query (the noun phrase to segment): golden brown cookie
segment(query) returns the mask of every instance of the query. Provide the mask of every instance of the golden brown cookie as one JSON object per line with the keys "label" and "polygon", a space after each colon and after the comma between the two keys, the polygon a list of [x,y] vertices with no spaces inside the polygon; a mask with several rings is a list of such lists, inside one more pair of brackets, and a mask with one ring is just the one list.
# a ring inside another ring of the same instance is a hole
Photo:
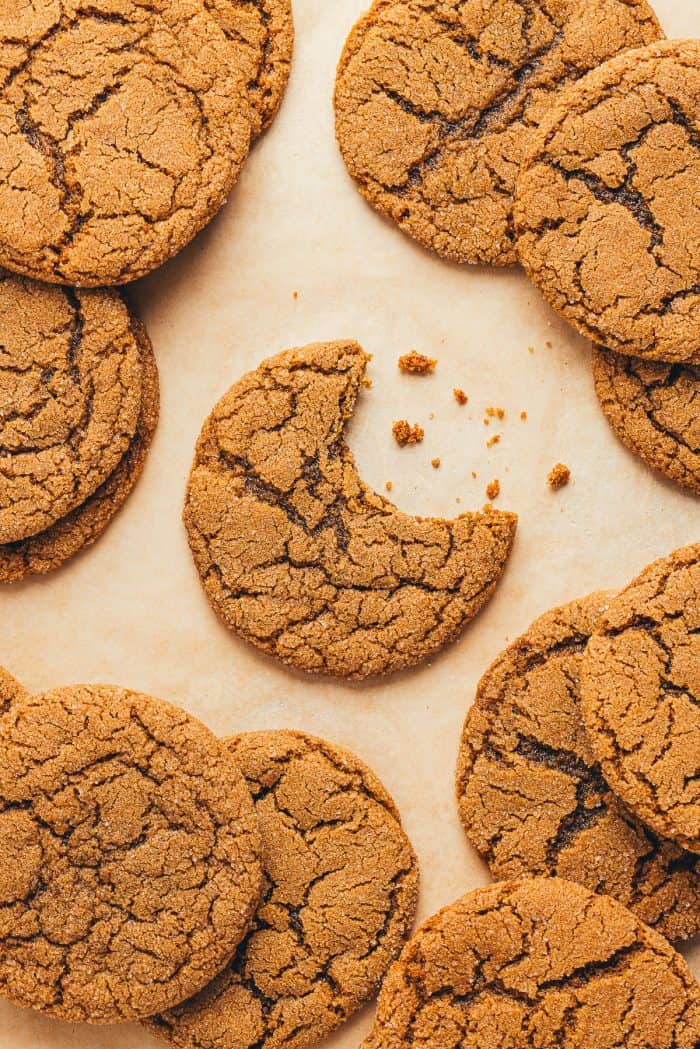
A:
{"label": "golden brown cookie", "polygon": [[448,0],[377,0],[351,32],[339,63],[335,92],[336,134],[347,168],[368,201],[424,246],[451,260],[505,265],[516,261],[512,212],[516,176],[539,122],[551,107],[553,95],[563,86],[618,52],[656,40],[664,35],[647,0]]}
{"label": "golden brown cookie", "polygon": [[250,795],[230,753],[199,721],[172,705],[138,693],[107,686],[73,686],[16,701],[0,720],[0,993],[13,1001],[65,1020],[101,1023],[141,1018],[168,1007],[198,990],[228,962],[255,912],[261,887],[260,840]]}
{"label": "golden brown cookie", "polygon": [[606,418],[621,441],[651,467],[696,494],[700,494],[700,366],[647,361],[595,347],[593,353],[593,373],[596,393]]}
{"label": "golden brown cookie", "polygon": [[700,41],[666,41],[616,57],[565,90],[537,134],[518,181],[515,211],[520,261],[553,308],[585,335],[611,350],[670,363],[700,361]]}
{"label": "golden brown cookie", "polygon": [[14,9],[0,15],[0,67],[4,85],[0,93],[0,262],[13,270],[50,282],[86,285],[120,284],[142,276],[181,250],[225,202],[248,151],[252,121],[248,98],[250,67],[246,50],[228,38],[200,0],[39,0],[26,9],[18,27]]}
{"label": "golden brown cookie", "polygon": [[159,384],[157,367],[150,341],[143,326],[132,317],[132,326],[141,351],[142,369],[142,400],[136,431],[125,453],[113,472],[88,499],[65,517],[61,518],[45,531],[14,543],[0,544],[0,583],[18,582],[31,575],[47,573],[57,568],[74,555],[97,540],[124,503],[141,475],[158,422],[159,412]]}
{"label": "golden brown cookie", "polygon": [[225,624],[261,649],[300,669],[356,678],[398,670],[427,659],[454,638],[489,598],[504,568],[515,533],[517,517],[501,512],[467,513],[452,521],[410,517],[364,485],[342,434],[353,411],[368,359],[355,341],[316,343],[271,357],[233,386],[217,405],[201,432],[187,491],[184,518],[196,564],[210,600]]}
{"label": "golden brown cookie", "polygon": [[226,35],[236,46],[240,62],[246,64],[249,103],[251,108],[252,135],[256,136],[271,124],[279,108],[289,78],[294,40],[294,33],[291,0],[204,0],[206,9],[214,16]]}
{"label": "golden brown cookie", "polygon": [[495,879],[554,874],[615,897],[649,925],[671,939],[687,938],[700,932],[700,858],[651,832],[631,814],[610,790],[593,755],[585,731],[580,706],[580,668],[585,646],[612,594],[595,594],[544,614],[494,662],[479,683],[476,699],[466,718],[459,754],[457,792],[460,816],[470,840],[486,860]]}
{"label": "golden brown cookie", "polygon": [[582,710],[592,749],[611,788],[636,815],[658,833],[695,852],[700,852],[700,543],[682,548],[650,565],[610,603],[588,645],[581,669]]}
{"label": "golden brown cookie", "polygon": [[28,691],[7,671],[0,665],[0,713],[4,713],[16,700],[21,699],[29,695]]}
{"label": "golden brown cookie", "polygon": [[0,543],[15,542],[46,529],[90,496],[118,465],[135,432],[142,399],[140,350],[127,307],[115,292],[53,288],[0,271]]}
{"label": "golden brown cookie", "polygon": [[153,1032],[180,1049],[278,1049],[302,1049],[323,1038],[375,993],[384,974],[400,951],[412,925],[417,900],[418,880],[417,862],[393,802],[372,772],[350,753],[313,737],[287,731],[250,733],[228,741],[252,793],[263,837],[264,899],[251,930],[227,969],[196,997],[147,1023]]}
{"label": "golden brown cookie", "polygon": [[647,927],[617,901],[561,879],[549,878],[498,883],[468,894],[424,923],[391,969],[380,994],[374,1029],[364,1047],[375,1049],[461,1049],[468,1046],[483,1049],[622,1049],[696,1049],[700,1036],[700,990],[682,957],[657,933]]}

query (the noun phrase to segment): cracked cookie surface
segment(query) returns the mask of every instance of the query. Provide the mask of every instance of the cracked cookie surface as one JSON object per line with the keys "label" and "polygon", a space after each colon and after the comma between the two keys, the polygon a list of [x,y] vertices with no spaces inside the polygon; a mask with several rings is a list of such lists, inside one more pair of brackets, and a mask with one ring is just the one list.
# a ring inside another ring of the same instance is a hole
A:
{"label": "cracked cookie surface", "polygon": [[410,930],[416,907],[418,884],[417,862],[393,802],[372,772],[350,753],[320,740],[296,732],[253,732],[227,741],[251,790],[262,833],[265,880],[263,900],[250,931],[228,968],[195,998],[146,1023],[152,1031],[180,1049],[301,1049],[318,1041],[348,1018],[362,1003],[374,995],[385,972],[400,951]]}
{"label": "cracked cookie surface", "polygon": [[208,596],[225,623],[257,647],[302,670],[359,678],[394,671],[423,661],[453,639],[489,598],[504,568],[516,530],[516,515],[493,510],[464,514],[453,521],[411,517],[363,484],[342,433],[357,400],[368,358],[355,341],[311,344],[270,358],[234,385],[215,407],[200,435],[187,491],[184,518],[194,558]]}
{"label": "cracked cookie surface", "polygon": [[617,901],[561,879],[549,878],[499,883],[470,893],[423,924],[390,971],[381,991],[374,1029],[365,1043],[365,1049],[399,1049],[409,1044],[417,1049],[458,1049],[467,1045],[488,1049],[577,1049],[584,1045],[600,1049],[696,1049],[700,1035],[700,990],[683,960],[662,936],[647,927]]}
{"label": "cracked cookie surface", "polygon": [[352,30],[340,60],[335,91],[336,134],[347,168],[368,201],[426,248],[455,261],[505,265],[516,261],[512,208],[516,176],[540,120],[551,107],[554,92],[613,55],[664,36],[647,0],[408,0],[378,0]]}
{"label": "cracked cookie surface", "polygon": [[214,16],[228,38],[237,48],[241,63],[245,63],[248,98],[251,110],[251,130],[255,137],[271,124],[280,106],[289,77],[294,41],[293,16],[290,0],[204,0],[205,8]]}
{"label": "cracked cookie surface", "polygon": [[588,645],[582,665],[581,678],[582,708],[590,744],[612,789],[631,810],[650,827],[692,851],[700,853],[700,544],[693,544],[651,564],[610,603]]}
{"label": "cracked cookie surface", "polygon": [[632,815],[609,788],[596,761],[586,735],[580,704],[580,668],[585,646],[612,594],[595,594],[543,614],[496,660],[479,683],[476,699],[467,716],[461,741],[457,778],[459,813],[470,840],[484,857],[493,876],[500,879],[540,875],[557,875],[614,897],[631,909],[639,918],[670,939],[688,938],[700,931],[700,858],[657,836]]}
{"label": "cracked cookie surface", "polygon": [[227,36],[199,0],[40,0],[22,6],[18,29],[15,11],[0,16],[0,261],[10,269],[47,281],[87,286],[125,283],[148,272],[181,250],[224,203],[248,152],[251,128],[247,78],[252,74],[246,52]]}
{"label": "cracked cookie surface", "polygon": [[620,440],[650,466],[678,484],[700,496],[700,366],[647,361],[595,347],[593,354],[593,371],[596,393],[606,418]]}
{"label": "cracked cookie surface", "polygon": [[520,261],[553,308],[585,335],[609,349],[647,359],[700,363],[700,43],[696,41],[666,41],[615,58],[567,89],[541,127],[518,180],[515,211]]}
{"label": "cracked cookie surface", "polygon": [[260,840],[250,794],[227,748],[196,719],[172,705],[141,694],[107,686],[73,686],[18,700],[0,719],[0,988],[9,1000],[65,1020],[101,1023],[145,1017],[197,991],[225,965],[246,931],[258,902],[261,883]]}
{"label": "cracked cookie surface", "polygon": [[18,582],[32,575],[43,574],[53,571],[84,548],[97,540],[123,505],[142,473],[159,419],[159,383],[157,367],[151,344],[144,327],[132,317],[131,322],[140,350],[142,365],[142,401],[135,433],[125,453],[112,473],[84,502],[44,531],[14,543],[0,544],[0,583]]}
{"label": "cracked cookie surface", "polygon": [[28,691],[7,671],[0,665],[0,714],[5,712],[17,699],[21,699],[29,695]]}
{"label": "cracked cookie surface", "polygon": [[142,398],[140,350],[126,306],[116,293],[50,287],[0,271],[0,543],[12,542],[43,531],[86,499],[112,472],[128,447],[136,428]]}

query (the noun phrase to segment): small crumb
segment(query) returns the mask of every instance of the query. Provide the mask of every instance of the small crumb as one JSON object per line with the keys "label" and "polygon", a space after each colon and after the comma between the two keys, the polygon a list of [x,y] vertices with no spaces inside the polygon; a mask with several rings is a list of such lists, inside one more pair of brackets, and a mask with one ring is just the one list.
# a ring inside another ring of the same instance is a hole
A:
{"label": "small crumb", "polygon": [[424,429],[417,423],[412,425],[406,420],[399,420],[394,422],[391,430],[396,441],[401,447],[422,442],[424,435]]}
{"label": "small crumb", "polygon": [[521,411],[520,415],[520,419],[523,421],[527,421],[528,416],[526,411]]}
{"label": "small crumb", "polygon": [[488,499],[491,501],[495,500],[500,494],[500,480],[495,479],[486,486],[485,493]]}
{"label": "small crumb", "polygon": [[434,420],[435,418],[435,412],[433,411],[432,410],[429,414],[429,418],[430,420]]}
{"label": "small crumb", "polygon": [[294,300],[298,300],[299,296],[299,292],[294,290],[293,295]]}
{"label": "small crumb", "polygon": [[535,350],[533,346],[528,346],[528,353],[533,354],[535,353]]}
{"label": "small crumb", "polygon": [[437,360],[429,357],[418,352],[414,350],[399,357],[398,362],[398,367],[402,372],[419,375],[423,375],[430,374],[434,371],[437,364]]}
{"label": "small crumb", "polygon": [[373,385],[373,380],[364,376],[361,381],[362,386],[367,389],[371,389]]}
{"label": "small crumb", "polygon": [[436,469],[440,468],[441,464],[441,459],[436,457],[431,460],[431,464],[434,469]]}
{"label": "small crumb", "polygon": [[505,413],[504,409],[496,407],[490,406],[486,408],[486,415],[490,418],[495,418],[502,419],[505,417]]}
{"label": "small crumb", "polygon": [[456,497],[455,501],[457,504],[461,504],[461,499],[460,497]]}
{"label": "small crumb", "polygon": [[455,399],[459,404],[463,406],[468,403],[468,397],[463,389],[457,388],[453,388],[453,395]]}
{"label": "small crumb", "polygon": [[483,419],[483,423],[485,426],[489,426],[490,424],[490,420],[489,418],[485,418]]}
{"label": "small crumb", "polygon": [[560,489],[568,484],[571,476],[571,472],[569,467],[562,463],[557,463],[550,471],[547,478],[548,485],[554,490]]}
{"label": "small crumb", "polygon": [[392,481],[387,481],[385,485],[385,487],[387,491],[391,491],[393,487],[393,485]]}
{"label": "small crumb", "polygon": [[500,442],[501,436],[500,434],[494,434],[486,443],[486,447],[489,448]]}
{"label": "small crumb", "polygon": [[471,475],[473,479],[477,479],[477,474],[474,470],[473,472],[472,470]]}
{"label": "small crumb", "polygon": [[553,347],[553,343],[549,340],[548,339],[545,343],[546,348],[550,349]]}

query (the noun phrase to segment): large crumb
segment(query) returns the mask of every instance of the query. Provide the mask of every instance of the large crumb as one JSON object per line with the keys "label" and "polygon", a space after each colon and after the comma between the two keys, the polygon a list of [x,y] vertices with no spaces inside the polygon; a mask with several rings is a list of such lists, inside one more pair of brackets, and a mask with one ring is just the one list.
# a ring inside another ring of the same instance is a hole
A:
{"label": "large crumb", "polygon": [[414,350],[399,357],[398,362],[399,369],[403,372],[420,375],[431,374],[435,369],[438,360],[426,356]]}
{"label": "large crumb", "polygon": [[453,388],[453,395],[455,399],[459,404],[463,406],[468,403],[468,397],[464,391],[460,388]]}
{"label": "large crumb", "polygon": [[486,486],[485,493],[488,499],[491,501],[495,500],[500,494],[500,480],[495,479]]}
{"label": "large crumb", "polygon": [[399,420],[394,422],[392,429],[393,436],[398,444],[403,447],[410,444],[414,444],[422,442],[424,435],[424,429],[417,423],[412,425],[406,420]]}
{"label": "large crumb", "polygon": [[562,463],[557,463],[550,471],[547,478],[547,483],[553,490],[557,490],[567,485],[571,476],[570,468],[566,465]]}

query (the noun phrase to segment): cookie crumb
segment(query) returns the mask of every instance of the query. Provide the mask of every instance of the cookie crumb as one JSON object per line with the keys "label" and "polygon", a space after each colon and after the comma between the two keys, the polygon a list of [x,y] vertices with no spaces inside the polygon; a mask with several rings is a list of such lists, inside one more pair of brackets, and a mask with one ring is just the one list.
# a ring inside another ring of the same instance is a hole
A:
{"label": "cookie crumb", "polygon": [[393,487],[393,485],[392,481],[388,481],[385,483],[385,487],[387,491],[391,491]]}
{"label": "cookie crumb", "polygon": [[520,419],[523,421],[527,421],[528,416],[526,411],[521,411],[520,415]]}
{"label": "cookie crumb", "polygon": [[485,493],[488,499],[491,501],[495,500],[500,494],[500,480],[495,479],[486,486]]}
{"label": "cookie crumb", "polygon": [[364,376],[361,381],[362,386],[367,389],[371,389],[373,385],[373,380]]}
{"label": "cookie crumb", "polygon": [[433,373],[437,364],[437,360],[422,354],[415,350],[411,350],[410,352],[399,357],[398,362],[399,370],[406,373],[418,375],[424,375]]}
{"label": "cookie crumb", "polygon": [[549,340],[548,339],[545,343],[546,348],[550,349],[553,347],[553,343]]}
{"label": "cookie crumb", "polygon": [[434,420],[435,418],[435,412],[433,411],[432,410],[429,414],[429,418],[430,420]]}
{"label": "cookie crumb", "polygon": [[400,420],[393,422],[392,431],[395,440],[401,447],[422,442],[424,435],[424,430],[420,425],[416,423],[412,425],[406,420]]}
{"label": "cookie crumb", "polygon": [[548,485],[554,490],[560,489],[568,484],[571,476],[571,472],[569,467],[562,463],[557,463],[550,471],[547,478]]}
{"label": "cookie crumb", "polygon": [[477,479],[477,474],[476,472],[472,470],[471,473],[471,475],[473,479]]}
{"label": "cookie crumb", "polygon": [[502,408],[490,406],[486,408],[486,415],[490,418],[494,418],[503,419],[505,416],[505,410]]}
{"label": "cookie crumb", "polygon": [[299,292],[294,290],[293,295],[294,300],[298,300],[299,296]]}
{"label": "cookie crumb", "polygon": [[533,346],[528,346],[528,353],[533,354],[535,353],[535,350]]}
{"label": "cookie crumb", "polygon": [[500,434],[494,434],[486,443],[486,447],[489,448],[500,442],[501,436]]}
{"label": "cookie crumb", "polygon": [[464,391],[460,388],[453,388],[453,395],[456,401],[462,406],[466,405],[468,402],[468,397]]}
{"label": "cookie crumb", "polygon": [[431,460],[431,464],[434,469],[438,469],[441,465],[441,459],[436,457]]}

